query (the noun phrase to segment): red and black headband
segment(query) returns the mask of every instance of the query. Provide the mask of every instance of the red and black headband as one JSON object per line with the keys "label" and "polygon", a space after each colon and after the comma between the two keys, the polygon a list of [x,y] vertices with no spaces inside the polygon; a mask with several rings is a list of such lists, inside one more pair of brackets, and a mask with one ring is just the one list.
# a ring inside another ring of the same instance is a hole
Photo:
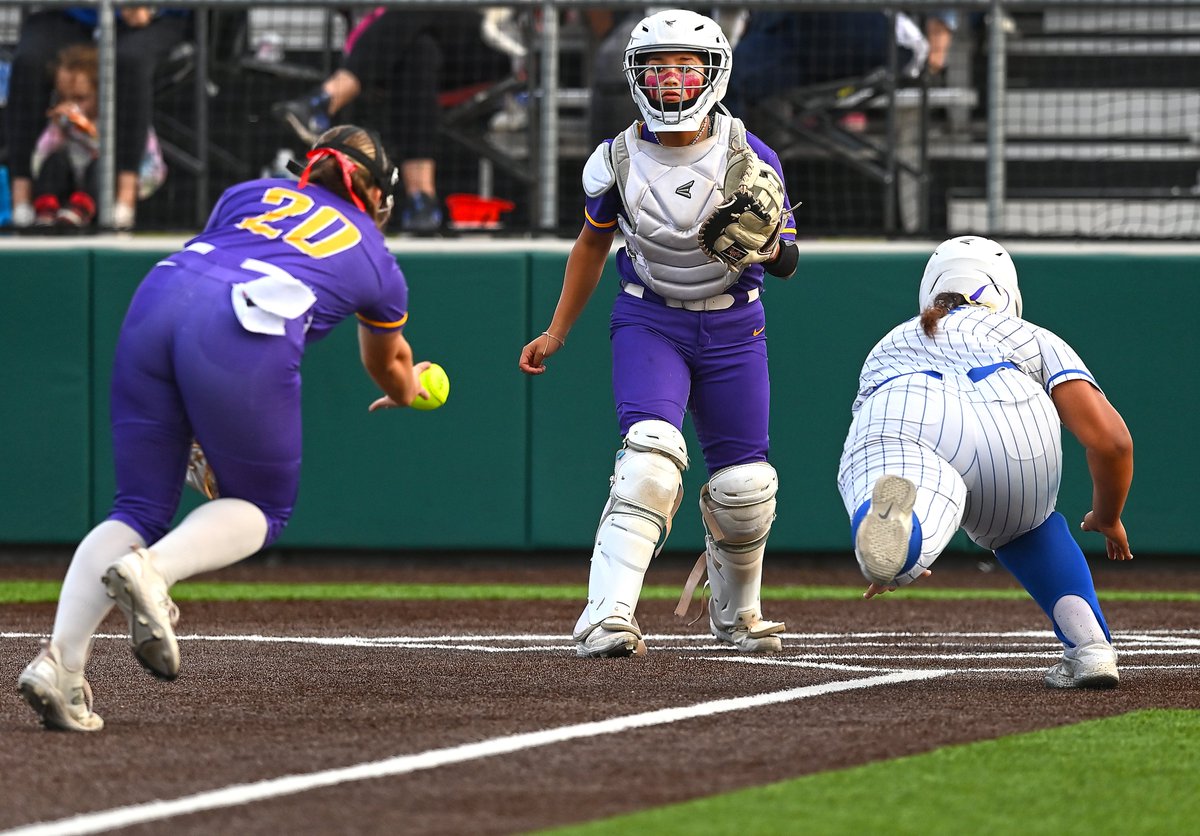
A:
{"label": "red and black headband", "polygon": [[393,201],[393,193],[399,178],[399,172],[388,160],[378,136],[372,131],[365,131],[375,146],[376,158],[371,157],[345,142],[344,138],[356,134],[357,130],[353,129],[330,141],[316,145],[306,154],[307,164],[303,167],[292,161],[288,166],[289,170],[300,176],[299,187],[303,188],[307,185],[314,164],[324,158],[333,158],[341,169],[343,180],[351,200],[360,210],[365,211],[365,207],[354,190],[351,177],[357,162],[365,168],[383,192],[382,208],[390,208]]}

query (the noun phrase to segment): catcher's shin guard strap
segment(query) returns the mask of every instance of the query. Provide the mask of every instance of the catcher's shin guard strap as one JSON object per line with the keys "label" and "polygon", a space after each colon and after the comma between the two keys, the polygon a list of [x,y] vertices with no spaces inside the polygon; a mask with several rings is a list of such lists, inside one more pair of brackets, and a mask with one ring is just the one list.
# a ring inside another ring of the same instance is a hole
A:
{"label": "catcher's shin guard strap", "polygon": [[997,559],[1021,584],[1043,610],[1051,621],[1056,634],[1066,644],[1072,644],[1054,620],[1054,607],[1063,596],[1075,595],[1088,603],[1105,635],[1111,642],[1111,635],[1100,608],[1092,577],[1085,557],[1071,534],[1065,519],[1060,513],[1054,512],[1040,526],[996,550]]}
{"label": "catcher's shin guard strap", "polygon": [[702,552],[693,567],[691,572],[686,580],[674,613],[677,618],[685,619],[690,608],[696,589],[701,583],[705,576],[707,568],[707,552]]}

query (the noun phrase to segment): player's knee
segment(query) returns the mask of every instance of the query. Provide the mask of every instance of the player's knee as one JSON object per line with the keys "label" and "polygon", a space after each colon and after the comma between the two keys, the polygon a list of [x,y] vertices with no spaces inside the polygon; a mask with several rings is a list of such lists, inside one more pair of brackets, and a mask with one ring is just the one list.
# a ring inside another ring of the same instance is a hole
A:
{"label": "player's knee", "polygon": [[686,442],[680,430],[668,422],[660,420],[645,420],[634,423],[629,429],[624,440],[624,448],[644,452],[658,452],[674,462],[680,471],[686,470],[689,465]]}
{"label": "player's knee", "polygon": [[756,554],[765,543],[775,517],[778,476],[773,466],[766,462],[754,462],[724,468],[713,475],[701,491],[700,508],[706,529],[729,560],[737,561],[739,555],[746,555],[749,560],[756,559]]}
{"label": "player's knee", "polygon": [[284,507],[265,507],[261,504],[255,503],[266,519],[267,525],[267,533],[262,547],[264,548],[275,542],[281,535],[289,521],[293,510],[292,506]]}
{"label": "player's knee", "polygon": [[152,543],[162,538],[169,529],[170,518],[165,518],[159,515],[139,513],[137,509],[129,507],[128,503],[123,504],[119,503],[110,512],[107,519],[119,521],[133,529],[142,539],[144,543]]}
{"label": "player's knee", "polygon": [[619,505],[632,506],[631,510],[652,513],[663,526],[667,525],[675,513],[682,490],[682,472],[687,466],[686,443],[678,429],[664,421],[642,421],[632,426],[617,457],[612,484],[612,500]]}

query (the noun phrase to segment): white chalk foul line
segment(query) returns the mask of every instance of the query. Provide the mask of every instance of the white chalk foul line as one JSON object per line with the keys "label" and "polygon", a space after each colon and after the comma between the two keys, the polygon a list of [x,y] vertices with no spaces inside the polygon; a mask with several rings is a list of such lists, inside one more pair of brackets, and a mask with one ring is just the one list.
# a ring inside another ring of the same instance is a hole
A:
{"label": "white chalk foul line", "polygon": [[952,674],[951,669],[897,672],[853,680],[821,684],[750,696],[717,700],[691,706],[662,709],[629,716],[519,734],[345,767],[242,784],[171,800],[159,800],[3,831],[3,836],[60,836],[95,833],[209,810],[232,807],[345,783],[396,776],[581,739],[672,723],[768,705],[778,704],[846,691],[931,679]]}

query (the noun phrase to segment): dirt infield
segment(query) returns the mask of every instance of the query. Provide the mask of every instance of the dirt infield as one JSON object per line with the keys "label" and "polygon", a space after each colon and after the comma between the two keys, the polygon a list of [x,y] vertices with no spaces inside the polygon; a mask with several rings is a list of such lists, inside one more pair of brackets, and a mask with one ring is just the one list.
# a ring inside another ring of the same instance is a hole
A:
{"label": "dirt infield", "polygon": [[[90,677],[106,729],[98,735],[47,734],[11,688],[28,658],[52,623],[53,607],[41,604],[0,606],[0,675],[10,696],[0,702],[0,769],[7,775],[0,829],[163,800],[181,799],[169,816],[154,818],[118,812],[109,824],[132,825],[130,832],[509,833],[598,818],[796,776],[1149,707],[1200,708],[1200,603],[1107,602],[1104,607],[1121,653],[1122,683],[1112,692],[1051,692],[1041,686],[1041,674],[1057,655],[1044,618],[1032,602],[930,602],[895,595],[869,602],[770,602],[767,615],[789,623],[784,653],[766,663],[739,659],[670,616],[673,603],[652,600],[638,612],[652,649],[644,659],[576,660],[566,635],[580,609],[577,602],[472,602],[186,603],[180,628],[183,670],[176,683],[158,683],[141,672],[119,635],[123,625],[111,615],[96,646]],[[408,560],[329,563],[259,561],[213,576],[217,579],[584,583],[587,567],[558,561],[459,558],[423,568]],[[1096,566],[1102,603],[1105,589],[1198,590],[1200,573],[1180,561],[1116,572]],[[767,570],[767,583],[859,584],[851,566],[779,560]],[[942,586],[1013,586],[1003,573],[983,573],[967,559],[927,581]],[[207,804],[202,792],[362,765],[287,795],[277,783],[230,791]],[[62,576],[63,565],[34,566],[17,563],[0,565],[0,578]],[[651,570],[650,583],[675,583],[684,563],[666,560]]]}

